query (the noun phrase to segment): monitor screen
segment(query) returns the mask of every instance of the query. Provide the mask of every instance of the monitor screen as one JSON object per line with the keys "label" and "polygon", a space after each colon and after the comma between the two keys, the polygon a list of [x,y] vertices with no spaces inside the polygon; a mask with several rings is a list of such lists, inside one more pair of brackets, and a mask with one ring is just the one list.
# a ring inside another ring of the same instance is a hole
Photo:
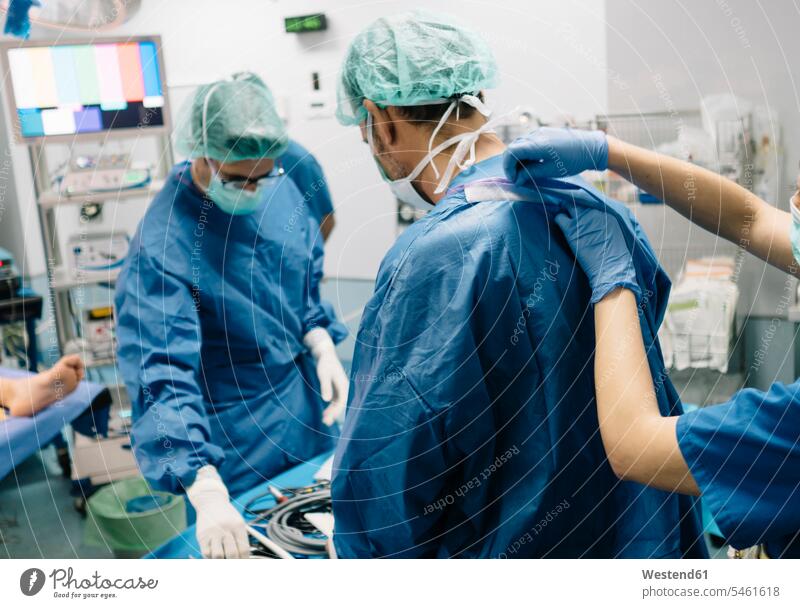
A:
{"label": "monitor screen", "polygon": [[118,130],[165,126],[165,94],[156,43],[151,40],[53,45],[44,46],[28,45],[6,48],[14,105],[18,119],[17,132],[24,139],[52,136],[72,136]]}

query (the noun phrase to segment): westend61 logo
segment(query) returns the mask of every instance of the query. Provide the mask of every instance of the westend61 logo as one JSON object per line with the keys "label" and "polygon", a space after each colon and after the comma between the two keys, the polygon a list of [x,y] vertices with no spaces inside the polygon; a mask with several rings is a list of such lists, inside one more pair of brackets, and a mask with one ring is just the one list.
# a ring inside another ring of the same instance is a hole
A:
{"label": "westend61 logo", "polygon": [[27,596],[34,596],[42,590],[48,577],[52,581],[53,596],[57,598],[84,599],[111,599],[118,596],[117,590],[152,590],[158,586],[158,579],[128,578],[107,578],[95,571],[90,577],[80,578],[75,576],[73,568],[55,569],[47,575],[40,568],[29,568],[20,575],[20,591]]}

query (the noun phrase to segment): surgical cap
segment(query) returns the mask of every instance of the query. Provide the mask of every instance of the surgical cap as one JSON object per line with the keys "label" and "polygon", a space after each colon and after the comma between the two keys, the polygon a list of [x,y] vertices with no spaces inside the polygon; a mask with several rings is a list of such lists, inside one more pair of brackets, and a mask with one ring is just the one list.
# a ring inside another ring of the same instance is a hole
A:
{"label": "surgical cap", "polygon": [[414,11],[376,20],[356,36],[347,52],[340,77],[336,114],[340,123],[347,125],[359,124],[366,119],[367,113],[362,104],[366,98],[381,106],[410,106],[431,104],[462,94],[475,94],[496,84],[497,68],[494,58],[488,46],[475,32],[454,23],[448,17],[421,11]]}
{"label": "surgical cap", "polygon": [[[177,128],[175,145],[179,153],[190,158],[207,157],[223,162],[234,162],[249,159],[274,158],[280,156],[288,147],[288,135],[284,124],[278,115],[270,90],[258,76],[248,73],[239,73],[229,80],[224,80],[201,86],[183,108]],[[203,120],[204,107],[205,111],[205,140]]]}

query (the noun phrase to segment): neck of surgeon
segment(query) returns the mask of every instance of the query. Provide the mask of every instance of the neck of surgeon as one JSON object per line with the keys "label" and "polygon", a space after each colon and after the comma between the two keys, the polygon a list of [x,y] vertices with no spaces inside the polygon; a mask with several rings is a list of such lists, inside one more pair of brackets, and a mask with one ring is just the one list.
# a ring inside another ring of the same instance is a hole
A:
{"label": "neck of surgeon", "polygon": [[[417,116],[415,110],[390,106],[381,108],[367,99],[364,104],[371,117],[372,136],[375,156],[389,179],[396,180],[409,176],[425,161],[424,168],[412,180],[415,190],[434,205],[446,195],[446,189],[438,188],[445,177],[452,158],[457,149],[457,143],[437,152],[436,148],[446,141],[459,135],[473,133],[481,128],[487,121],[486,115],[463,106],[453,113],[440,125],[440,116]],[[474,144],[474,160],[473,164],[503,153],[505,145],[494,133],[486,132],[477,137]],[[463,170],[465,158],[461,158],[447,181],[451,180]],[[365,142],[368,135],[364,132]],[[432,149],[436,154],[430,155]]]}
{"label": "neck of surgeon", "polygon": [[[435,191],[440,180],[439,176],[444,175],[453,153],[456,148],[455,144],[434,157],[431,163],[424,169],[415,183],[415,187],[429,200],[434,204],[438,203],[446,194],[446,189],[437,193]],[[501,154],[505,151],[506,146],[498,136],[492,133],[485,133],[480,135],[475,144],[475,151],[474,164]],[[469,120],[453,122],[452,130],[444,137],[436,136],[443,141],[447,138],[462,132],[471,132],[483,125],[487,119],[480,114],[476,113]],[[458,175],[463,169],[457,166],[450,181]],[[439,144],[438,140],[434,145]],[[424,157],[423,153],[420,158]]]}

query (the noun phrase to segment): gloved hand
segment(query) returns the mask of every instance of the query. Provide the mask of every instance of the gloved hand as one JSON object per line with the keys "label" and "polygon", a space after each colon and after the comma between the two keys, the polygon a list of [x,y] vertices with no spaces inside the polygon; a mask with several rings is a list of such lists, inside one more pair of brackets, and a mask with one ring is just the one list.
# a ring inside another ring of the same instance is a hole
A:
{"label": "gloved hand", "polygon": [[335,422],[343,423],[349,388],[349,382],[348,377],[336,353],[335,346],[328,332],[322,328],[314,328],[305,335],[303,341],[306,347],[308,347],[315,361],[322,399],[330,404],[323,412],[323,423],[329,427]]}
{"label": "gloved hand", "polygon": [[525,136],[518,138],[510,144],[504,154],[503,160],[506,177],[520,186],[527,184],[533,180],[543,178],[557,178],[575,175],[587,170],[605,170],[608,165],[608,145],[606,134],[600,131],[588,131],[575,129],[542,127]]}
{"label": "gloved hand", "polygon": [[579,264],[587,276],[592,292],[591,303],[595,304],[617,287],[624,287],[631,290],[639,302],[641,296],[632,255],[617,217],[611,212],[582,205],[567,206],[555,217],[555,221],[562,231]]}
{"label": "gloved hand", "polygon": [[207,465],[198,470],[195,481],[186,491],[187,497],[197,512],[196,535],[203,557],[215,559],[249,558],[250,553],[245,521],[242,516],[230,502],[228,491],[214,466]]}

